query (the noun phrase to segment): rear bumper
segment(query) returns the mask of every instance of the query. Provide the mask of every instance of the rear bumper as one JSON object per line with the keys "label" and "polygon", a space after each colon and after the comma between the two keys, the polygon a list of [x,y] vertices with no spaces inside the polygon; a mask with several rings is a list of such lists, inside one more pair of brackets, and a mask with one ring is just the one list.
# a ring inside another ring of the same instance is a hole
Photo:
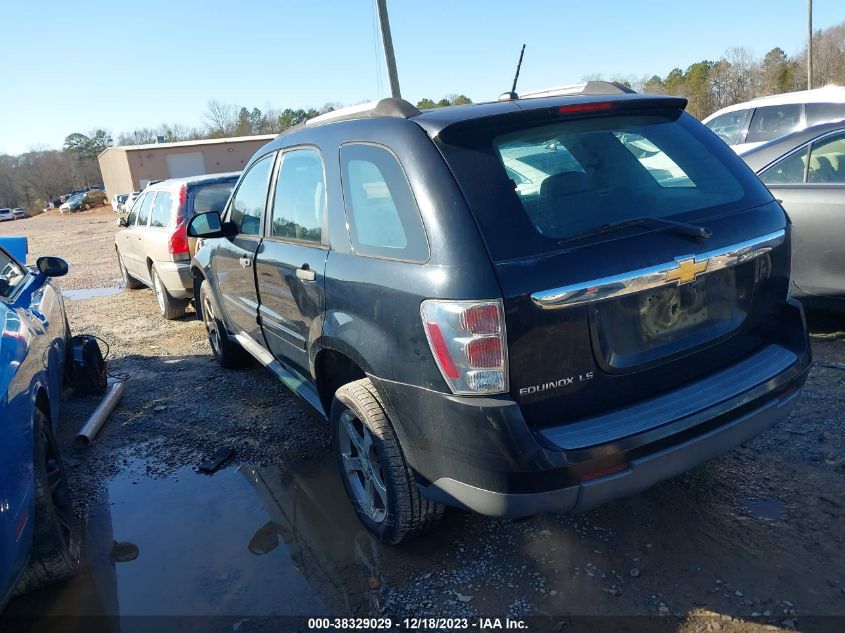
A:
{"label": "rear bumper", "polygon": [[161,280],[168,292],[173,298],[180,299],[189,299],[193,297],[193,279],[190,270],[190,262],[180,262],[156,261],[155,266]]}
{"label": "rear bumper", "polygon": [[789,415],[797,403],[798,393],[794,394],[782,401],[773,401],[755,411],[697,437],[631,462],[624,471],[557,490],[534,493],[502,493],[476,487],[447,477],[441,478],[429,485],[420,487],[425,497],[448,505],[461,507],[492,516],[520,517],[548,511],[582,512],[616,499],[642,491],[661,481],[681,474],[710,459],[746,442]]}
{"label": "rear bumper", "polygon": [[790,309],[793,320],[781,345],[768,345],[748,358],[686,387],[611,413],[553,428],[530,429],[518,404],[507,395],[491,397],[462,397],[371,377],[382,396],[406,456],[424,496],[432,500],[494,516],[524,516],[546,511],[583,511],[613,499],[641,491],[659,481],[680,474],[747,441],[789,415],[795,405],[810,365],[810,352],[800,308],[794,303]]}

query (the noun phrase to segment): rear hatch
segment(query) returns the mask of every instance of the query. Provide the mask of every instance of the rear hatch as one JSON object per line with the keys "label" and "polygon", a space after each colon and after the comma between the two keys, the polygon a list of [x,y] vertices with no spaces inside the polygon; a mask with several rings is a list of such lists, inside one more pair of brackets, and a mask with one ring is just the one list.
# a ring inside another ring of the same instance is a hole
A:
{"label": "rear hatch", "polygon": [[741,160],[705,127],[683,112],[684,100],[668,98],[643,98],[597,102],[543,101],[531,109],[459,122],[437,132],[435,140],[453,171],[475,217],[499,279],[505,303],[511,393],[534,428],[555,425],[614,409],[676,388],[747,356],[767,343],[766,316],[779,309],[785,300],[790,264],[787,222],[781,208]]}

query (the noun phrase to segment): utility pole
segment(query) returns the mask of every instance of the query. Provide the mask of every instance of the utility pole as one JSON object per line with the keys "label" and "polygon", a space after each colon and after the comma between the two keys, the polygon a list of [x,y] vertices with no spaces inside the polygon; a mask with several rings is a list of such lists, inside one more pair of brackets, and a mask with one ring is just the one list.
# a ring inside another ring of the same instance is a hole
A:
{"label": "utility pole", "polygon": [[813,88],[813,46],[812,9],[812,0],[808,0],[808,47],[807,70],[807,84],[808,90]]}
{"label": "utility pole", "polygon": [[395,98],[401,98],[393,46],[386,3],[386,0],[376,0],[384,51],[391,91],[391,96]]}

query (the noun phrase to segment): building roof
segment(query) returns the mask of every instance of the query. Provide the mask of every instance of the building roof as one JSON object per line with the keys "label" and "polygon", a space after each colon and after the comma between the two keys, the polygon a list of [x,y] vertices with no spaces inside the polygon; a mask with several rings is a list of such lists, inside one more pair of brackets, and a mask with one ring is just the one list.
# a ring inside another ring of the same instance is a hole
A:
{"label": "building roof", "polygon": [[136,151],[156,149],[165,149],[177,147],[186,147],[202,145],[227,144],[254,141],[269,141],[277,137],[279,134],[266,134],[262,135],[255,135],[234,137],[205,139],[160,143],[153,143],[138,145],[113,146],[105,149],[100,155],[111,150]]}

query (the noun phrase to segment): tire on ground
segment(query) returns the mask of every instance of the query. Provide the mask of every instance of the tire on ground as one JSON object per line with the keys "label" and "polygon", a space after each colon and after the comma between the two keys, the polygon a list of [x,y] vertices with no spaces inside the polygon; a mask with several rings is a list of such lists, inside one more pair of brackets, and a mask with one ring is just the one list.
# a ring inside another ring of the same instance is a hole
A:
{"label": "tire on ground", "polygon": [[150,267],[150,275],[160,312],[163,317],[168,320],[174,320],[184,317],[188,301],[181,299],[175,299],[168,293],[167,289],[161,281],[160,277],[154,265]]}
{"label": "tire on ground", "polygon": [[[405,459],[401,446],[385,410],[380,397],[369,379],[365,378],[347,384],[338,389],[333,400],[331,412],[332,442],[333,450],[347,494],[362,522],[374,536],[384,543],[397,544],[411,539],[435,527],[443,514],[444,506],[423,497],[420,493],[412,471]],[[370,432],[380,461],[388,498],[386,518],[377,524],[359,508],[344,468],[339,441],[339,424],[342,413],[347,408],[351,409]]]}
{"label": "tire on ground", "polygon": [[213,356],[222,367],[229,369],[237,369],[250,364],[251,358],[241,345],[231,338],[225,326],[219,316],[219,311],[208,281],[204,279],[200,285],[199,300],[202,310],[202,316],[207,332]]}
{"label": "tire on ground", "polygon": [[29,562],[15,589],[15,594],[22,594],[72,577],[77,569],[79,558],[79,533],[75,526],[66,531],[62,527],[59,519],[62,509],[58,508],[50,490],[47,466],[48,458],[48,444],[52,446],[56,459],[50,459],[51,472],[60,474],[60,481],[57,493],[68,504],[64,509],[67,524],[74,524],[71,507],[70,494],[62,462],[58,454],[47,414],[36,408],[36,419],[33,427],[35,483],[34,530]]}
{"label": "tire on ground", "polygon": [[143,288],[144,284],[132,276],[125,267],[119,251],[116,251],[118,261],[118,265],[126,288],[132,290]]}

